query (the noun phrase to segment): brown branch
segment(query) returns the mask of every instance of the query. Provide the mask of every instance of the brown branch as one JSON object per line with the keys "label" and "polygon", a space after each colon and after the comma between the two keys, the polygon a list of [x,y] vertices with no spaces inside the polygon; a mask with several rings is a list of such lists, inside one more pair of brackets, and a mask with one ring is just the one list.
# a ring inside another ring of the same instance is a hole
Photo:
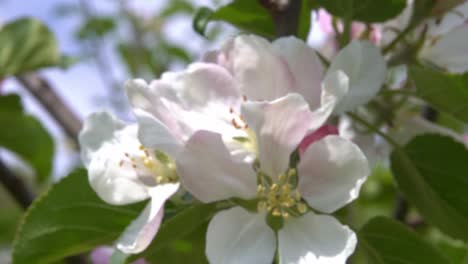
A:
{"label": "brown branch", "polygon": [[32,191],[18,176],[7,167],[0,158],[0,182],[6,189],[10,194],[21,206],[24,210],[30,206],[34,199],[34,195]]}
{"label": "brown branch", "polygon": [[277,3],[281,1],[269,0],[260,0],[261,4],[270,11],[276,28],[276,37],[291,36],[291,35],[296,36],[298,33],[299,22],[301,7],[301,0],[290,0],[285,6],[281,6]]}
{"label": "brown branch", "polygon": [[62,100],[47,81],[39,75],[35,73],[28,73],[17,76],[18,81],[29,91],[52,116],[56,121],[64,130],[66,134],[76,142],[77,142],[78,135],[81,128],[81,121],[78,117]]}

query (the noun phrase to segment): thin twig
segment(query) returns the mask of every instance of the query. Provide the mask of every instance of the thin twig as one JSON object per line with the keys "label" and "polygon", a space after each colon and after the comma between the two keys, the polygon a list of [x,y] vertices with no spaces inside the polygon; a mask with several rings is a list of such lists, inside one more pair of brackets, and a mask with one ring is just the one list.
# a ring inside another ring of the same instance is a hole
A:
{"label": "thin twig", "polygon": [[0,181],[5,188],[10,194],[17,202],[24,209],[28,208],[34,200],[34,195],[32,191],[21,179],[21,178],[8,168],[0,158]]}
{"label": "thin twig", "polygon": [[31,93],[64,130],[69,137],[77,143],[77,139],[81,126],[81,121],[78,117],[65,103],[57,94],[47,80],[35,73],[28,73],[17,76],[18,81]]}

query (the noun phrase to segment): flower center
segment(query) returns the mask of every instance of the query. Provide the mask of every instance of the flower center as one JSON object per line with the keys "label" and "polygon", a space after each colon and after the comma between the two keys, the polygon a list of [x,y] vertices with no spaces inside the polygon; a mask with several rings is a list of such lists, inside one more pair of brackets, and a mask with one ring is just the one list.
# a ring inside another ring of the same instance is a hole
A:
{"label": "flower center", "polygon": [[298,190],[293,185],[291,182],[297,173],[295,169],[288,169],[287,172],[279,176],[277,181],[272,182],[270,177],[269,177],[260,171],[259,174],[260,183],[257,187],[257,196],[259,200],[257,207],[258,211],[271,213],[274,216],[286,219],[291,216],[298,216],[305,213],[307,210],[307,205],[301,201],[301,196]]}
{"label": "flower center", "polygon": [[153,179],[157,184],[162,184],[166,183],[177,182],[178,178],[175,169],[175,163],[168,156],[161,152],[157,152],[153,153],[146,148],[144,146],[140,145],[137,152],[132,154],[124,153],[125,159],[120,160],[119,166],[122,167],[126,164],[130,164],[133,169],[141,179],[149,178]]}

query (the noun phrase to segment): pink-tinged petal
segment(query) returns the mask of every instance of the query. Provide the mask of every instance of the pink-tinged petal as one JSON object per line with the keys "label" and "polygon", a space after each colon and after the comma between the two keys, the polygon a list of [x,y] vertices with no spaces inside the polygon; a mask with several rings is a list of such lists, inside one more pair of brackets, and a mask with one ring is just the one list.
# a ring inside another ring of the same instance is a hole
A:
{"label": "pink-tinged petal", "polygon": [[226,264],[245,263],[268,264],[272,263],[276,247],[276,240],[274,232],[266,223],[264,214],[258,214],[250,213],[240,207],[236,207],[222,211],[215,215],[208,226],[206,246],[206,254],[210,263],[221,263]]}
{"label": "pink-tinged petal", "polygon": [[[148,129],[165,128],[181,143],[185,142],[195,131],[200,129],[200,122],[204,121],[207,130],[219,131],[219,123],[221,119],[227,127],[230,108],[238,109],[241,98],[236,81],[225,68],[211,63],[196,63],[189,66],[186,70],[179,72],[170,72],[163,74],[162,78],[148,85],[142,80],[127,81],[126,88],[128,96],[136,115],[143,120],[148,121],[147,116],[152,116],[161,123],[157,125],[152,122],[146,122],[141,125],[154,124]],[[214,124],[218,127],[210,128],[210,124]],[[147,140],[142,137],[143,142]],[[141,136],[146,135],[144,132]]]}
{"label": "pink-tinged petal", "polygon": [[[247,96],[251,100],[273,100],[287,94],[293,86],[293,78],[292,74],[288,69],[287,63],[280,57],[276,53],[273,49],[271,44],[265,39],[254,35],[240,35],[225,44],[217,54],[216,59],[219,64],[223,65],[229,70],[239,83],[242,94]],[[214,55],[210,55],[211,59]]]}
{"label": "pink-tinged petal", "polygon": [[136,254],[141,252],[148,247],[155,236],[160,226],[164,213],[164,203],[179,189],[180,183],[169,183],[155,186],[150,190],[151,200],[140,215],[129,225],[118,240],[116,245],[118,249],[127,254]]}
{"label": "pink-tinged petal", "polygon": [[386,63],[378,48],[369,42],[365,41],[354,41],[340,51],[333,59],[327,74],[335,72],[339,70],[343,71],[349,78],[349,90],[347,94],[337,106],[334,112],[338,114],[355,109],[358,106],[366,103],[370,100],[377,94],[385,80],[386,76]]}
{"label": "pink-tinged petal", "polygon": [[327,11],[323,9],[319,9],[318,14],[318,23],[320,28],[325,35],[334,35],[334,31],[332,23],[332,17]]}
{"label": "pink-tinged petal", "polygon": [[297,168],[299,177],[298,188],[302,196],[308,203],[313,208],[322,212],[331,213],[357,198],[362,185],[370,173],[369,165],[366,158],[359,148],[352,142],[338,136],[330,135],[310,145],[302,156]]}
{"label": "pink-tinged petal", "polygon": [[422,59],[429,61],[434,64],[451,72],[456,73],[463,73],[468,71],[468,25],[463,25],[442,36],[432,45],[428,45],[423,49],[419,55]]}
{"label": "pink-tinged petal", "polygon": [[329,135],[338,135],[338,128],[332,125],[324,125],[317,130],[307,135],[301,142],[299,146],[299,153],[301,157],[303,154],[309,146],[310,145],[315,142]]}
{"label": "pink-tinged petal", "polygon": [[248,102],[242,105],[242,113],[247,123],[255,131],[258,147],[258,158],[260,162],[261,170],[271,177],[275,178],[286,171],[289,165],[289,158],[291,153],[296,149],[308,130],[312,120],[312,116],[307,103],[302,96],[295,94],[290,94],[271,102]]}
{"label": "pink-tinged petal", "polygon": [[106,112],[99,112],[91,115],[86,119],[79,137],[82,159],[88,170],[88,174],[90,185],[96,192],[100,198],[109,203],[118,205],[131,203],[144,200],[148,198],[147,186],[141,182],[136,171],[126,160],[126,154],[137,152],[140,144],[137,138],[137,125],[125,125],[125,124]]}
{"label": "pink-tinged petal", "polygon": [[197,131],[189,140],[186,145],[185,149],[180,155],[177,161],[177,172],[184,187],[198,199],[204,202],[211,202],[236,197],[246,199],[250,199],[254,197],[256,193],[256,175],[252,168],[252,164],[237,160],[231,154],[223,142],[220,134],[207,131]]}
{"label": "pink-tinged petal", "polygon": [[354,252],[357,242],[356,234],[348,227],[340,224],[334,217],[326,215],[318,215],[310,212],[301,217],[288,219],[278,233],[278,247],[280,264],[345,264],[347,259]]}
{"label": "pink-tinged petal", "polygon": [[[111,247],[106,246],[102,246],[95,249],[91,252],[90,257],[92,264],[110,264],[111,258],[113,253],[115,249]],[[139,259],[133,262],[131,263],[133,264],[149,264],[143,259]]]}
{"label": "pink-tinged petal", "polygon": [[302,41],[294,37],[282,37],[271,44],[274,50],[287,64],[289,71],[293,75],[294,84],[290,92],[295,92],[301,94],[308,102],[311,109],[320,107],[321,85],[324,75],[324,69],[320,60],[312,48]]}

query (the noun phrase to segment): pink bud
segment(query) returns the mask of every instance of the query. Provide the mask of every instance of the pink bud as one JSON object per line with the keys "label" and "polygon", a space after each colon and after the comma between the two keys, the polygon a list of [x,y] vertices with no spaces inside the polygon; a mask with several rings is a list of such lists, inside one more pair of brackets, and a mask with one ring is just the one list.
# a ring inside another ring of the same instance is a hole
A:
{"label": "pink bud", "polygon": [[[92,251],[90,256],[92,263],[93,264],[109,264],[112,255],[114,250],[112,247],[105,246],[101,246]],[[147,264],[147,262],[143,259],[139,259],[132,263],[134,264]]]}
{"label": "pink bud", "polygon": [[303,154],[309,146],[310,145],[315,142],[329,135],[338,135],[338,128],[332,125],[324,125],[312,133],[308,134],[301,142],[299,145],[299,153],[301,157]]}

